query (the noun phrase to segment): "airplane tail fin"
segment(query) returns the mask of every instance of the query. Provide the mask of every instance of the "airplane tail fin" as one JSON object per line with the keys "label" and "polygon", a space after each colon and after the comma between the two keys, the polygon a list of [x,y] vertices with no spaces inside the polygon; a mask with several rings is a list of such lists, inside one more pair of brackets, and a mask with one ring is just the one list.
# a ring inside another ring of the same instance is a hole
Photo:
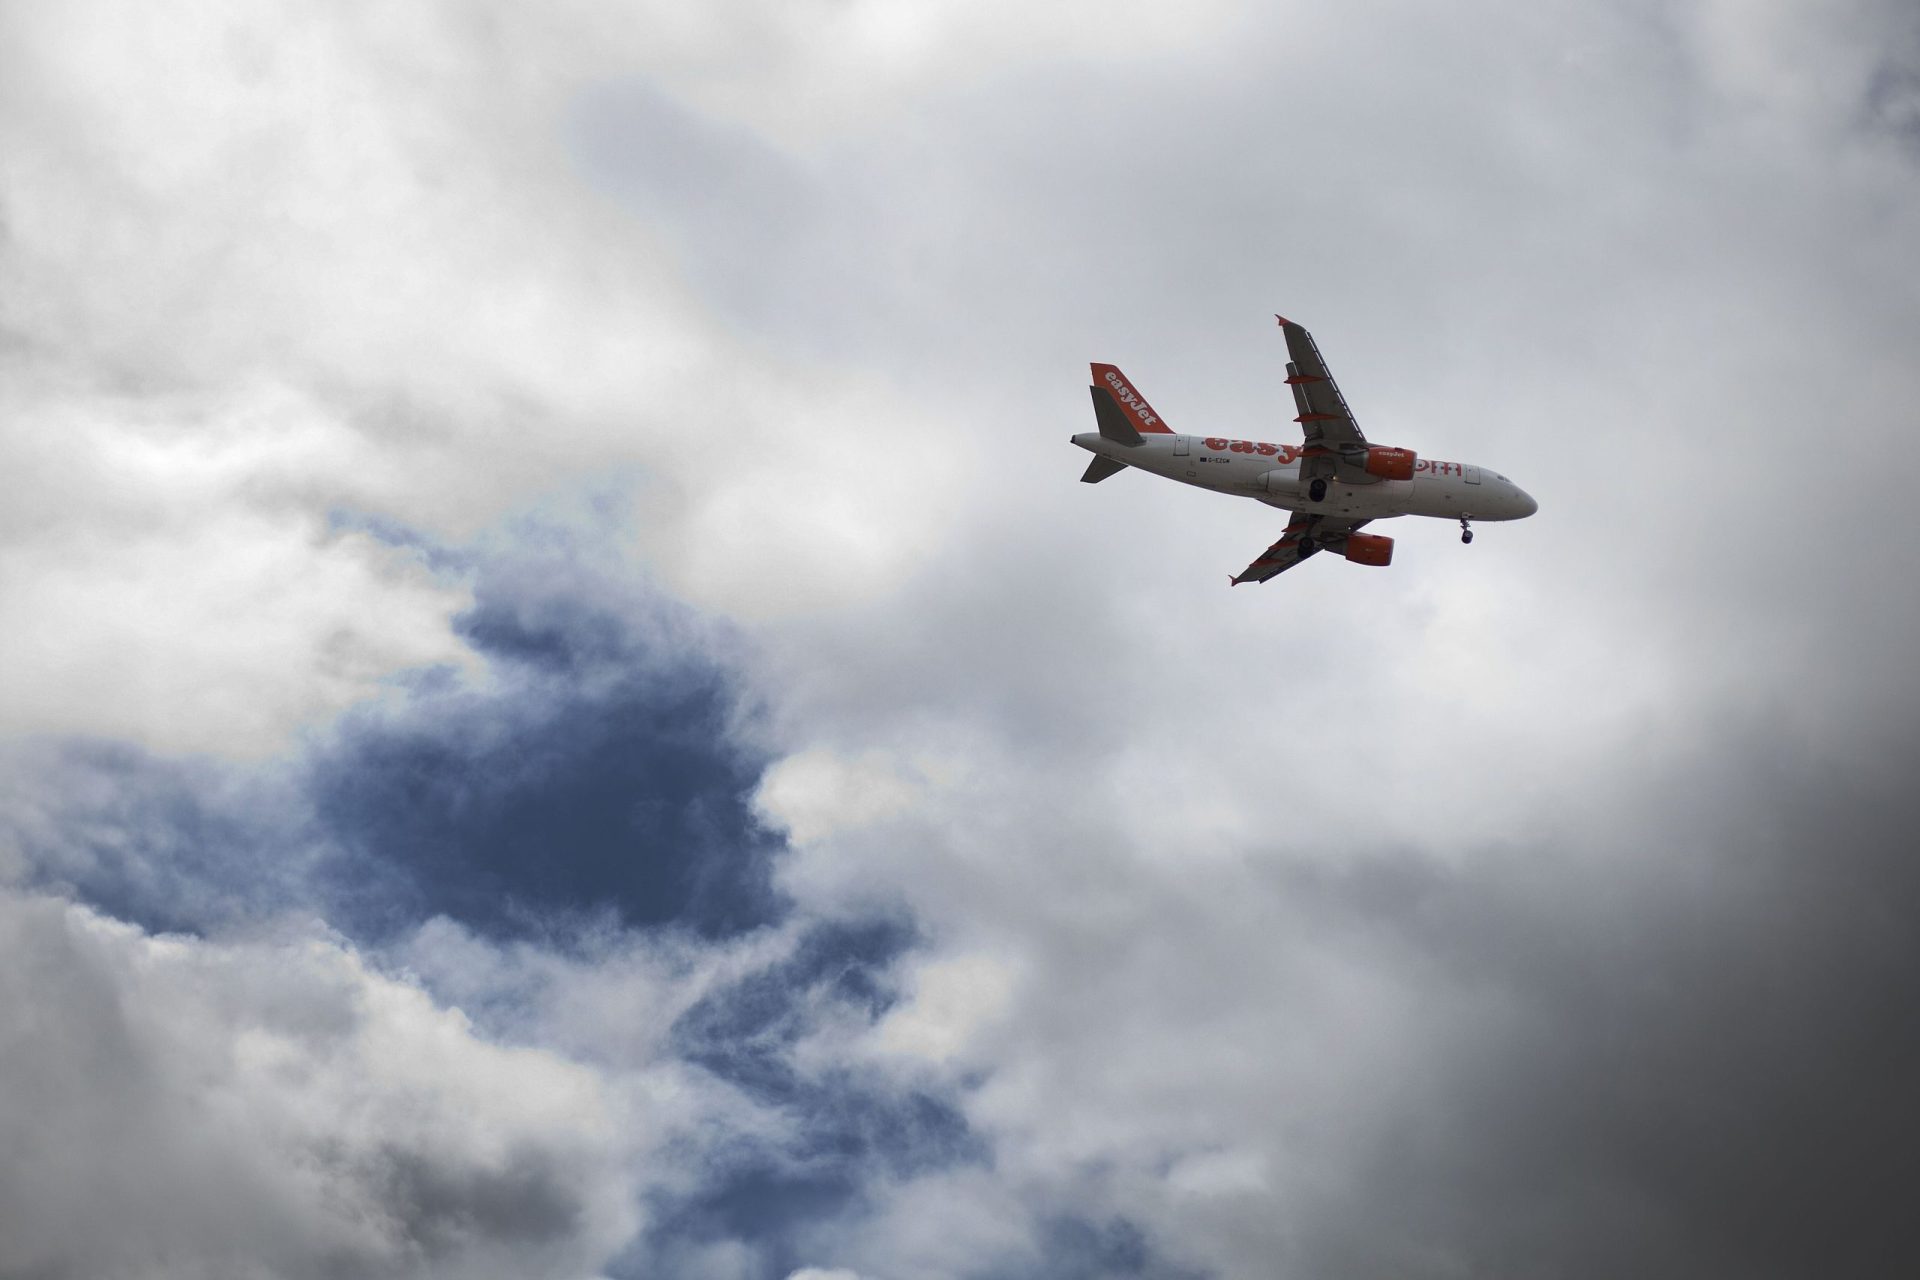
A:
{"label": "airplane tail fin", "polygon": [[1105,439],[1124,446],[1133,447],[1143,443],[1142,435],[1130,424],[1115,397],[1105,388],[1095,384],[1089,388],[1096,416],[1099,434]]}
{"label": "airplane tail fin", "polygon": [[[1152,434],[1172,434],[1171,430],[1131,384],[1117,367],[1109,364],[1093,363],[1091,367],[1096,390],[1104,390],[1133,432]],[[1097,413],[1101,396],[1095,395]],[[1106,434],[1104,421],[1101,434]]]}

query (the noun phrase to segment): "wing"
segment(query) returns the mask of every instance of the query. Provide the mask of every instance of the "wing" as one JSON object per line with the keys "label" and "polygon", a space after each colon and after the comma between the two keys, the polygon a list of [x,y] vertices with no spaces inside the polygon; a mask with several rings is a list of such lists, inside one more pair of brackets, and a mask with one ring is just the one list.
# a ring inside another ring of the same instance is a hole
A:
{"label": "wing", "polygon": [[1289,350],[1288,383],[1292,388],[1309,453],[1316,445],[1338,453],[1351,446],[1363,446],[1367,443],[1309,333],[1304,327],[1278,316]]}
{"label": "wing", "polygon": [[1295,514],[1282,536],[1236,577],[1229,579],[1232,586],[1248,582],[1264,582],[1293,567],[1323,548],[1336,549],[1345,543],[1345,536],[1369,522],[1365,519],[1359,520],[1313,514]]}

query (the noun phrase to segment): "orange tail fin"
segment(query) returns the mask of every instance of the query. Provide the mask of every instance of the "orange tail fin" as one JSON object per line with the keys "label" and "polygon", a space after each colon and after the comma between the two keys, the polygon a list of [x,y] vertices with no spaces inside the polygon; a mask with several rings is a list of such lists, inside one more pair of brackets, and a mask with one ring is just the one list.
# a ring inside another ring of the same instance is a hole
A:
{"label": "orange tail fin", "polygon": [[1141,433],[1172,434],[1171,429],[1135,389],[1117,366],[1093,362],[1091,366],[1094,383],[1105,388],[1110,392],[1131,425]]}

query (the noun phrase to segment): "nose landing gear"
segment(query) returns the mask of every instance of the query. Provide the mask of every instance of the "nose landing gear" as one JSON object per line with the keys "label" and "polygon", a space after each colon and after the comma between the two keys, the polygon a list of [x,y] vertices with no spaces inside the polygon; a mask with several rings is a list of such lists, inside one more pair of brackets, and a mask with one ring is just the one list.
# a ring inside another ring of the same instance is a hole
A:
{"label": "nose landing gear", "polygon": [[1470,544],[1473,540],[1473,533],[1469,524],[1469,518],[1464,515],[1460,519],[1461,531],[1461,540],[1463,544]]}

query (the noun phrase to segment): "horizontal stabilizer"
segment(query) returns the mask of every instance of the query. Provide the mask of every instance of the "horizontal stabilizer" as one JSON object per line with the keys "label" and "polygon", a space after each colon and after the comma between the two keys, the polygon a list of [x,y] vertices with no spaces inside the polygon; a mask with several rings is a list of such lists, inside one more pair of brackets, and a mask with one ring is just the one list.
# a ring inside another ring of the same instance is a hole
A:
{"label": "horizontal stabilizer", "polygon": [[1143,443],[1141,435],[1128,421],[1112,394],[1104,386],[1092,385],[1090,389],[1095,410],[1099,434],[1109,441],[1128,446],[1137,446]]}
{"label": "horizontal stabilizer", "polygon": [[1097,483],[1125,469],[1128,464],[1106,457],[1095,457],[1089,464],[1081,479],[1082,483]]}

